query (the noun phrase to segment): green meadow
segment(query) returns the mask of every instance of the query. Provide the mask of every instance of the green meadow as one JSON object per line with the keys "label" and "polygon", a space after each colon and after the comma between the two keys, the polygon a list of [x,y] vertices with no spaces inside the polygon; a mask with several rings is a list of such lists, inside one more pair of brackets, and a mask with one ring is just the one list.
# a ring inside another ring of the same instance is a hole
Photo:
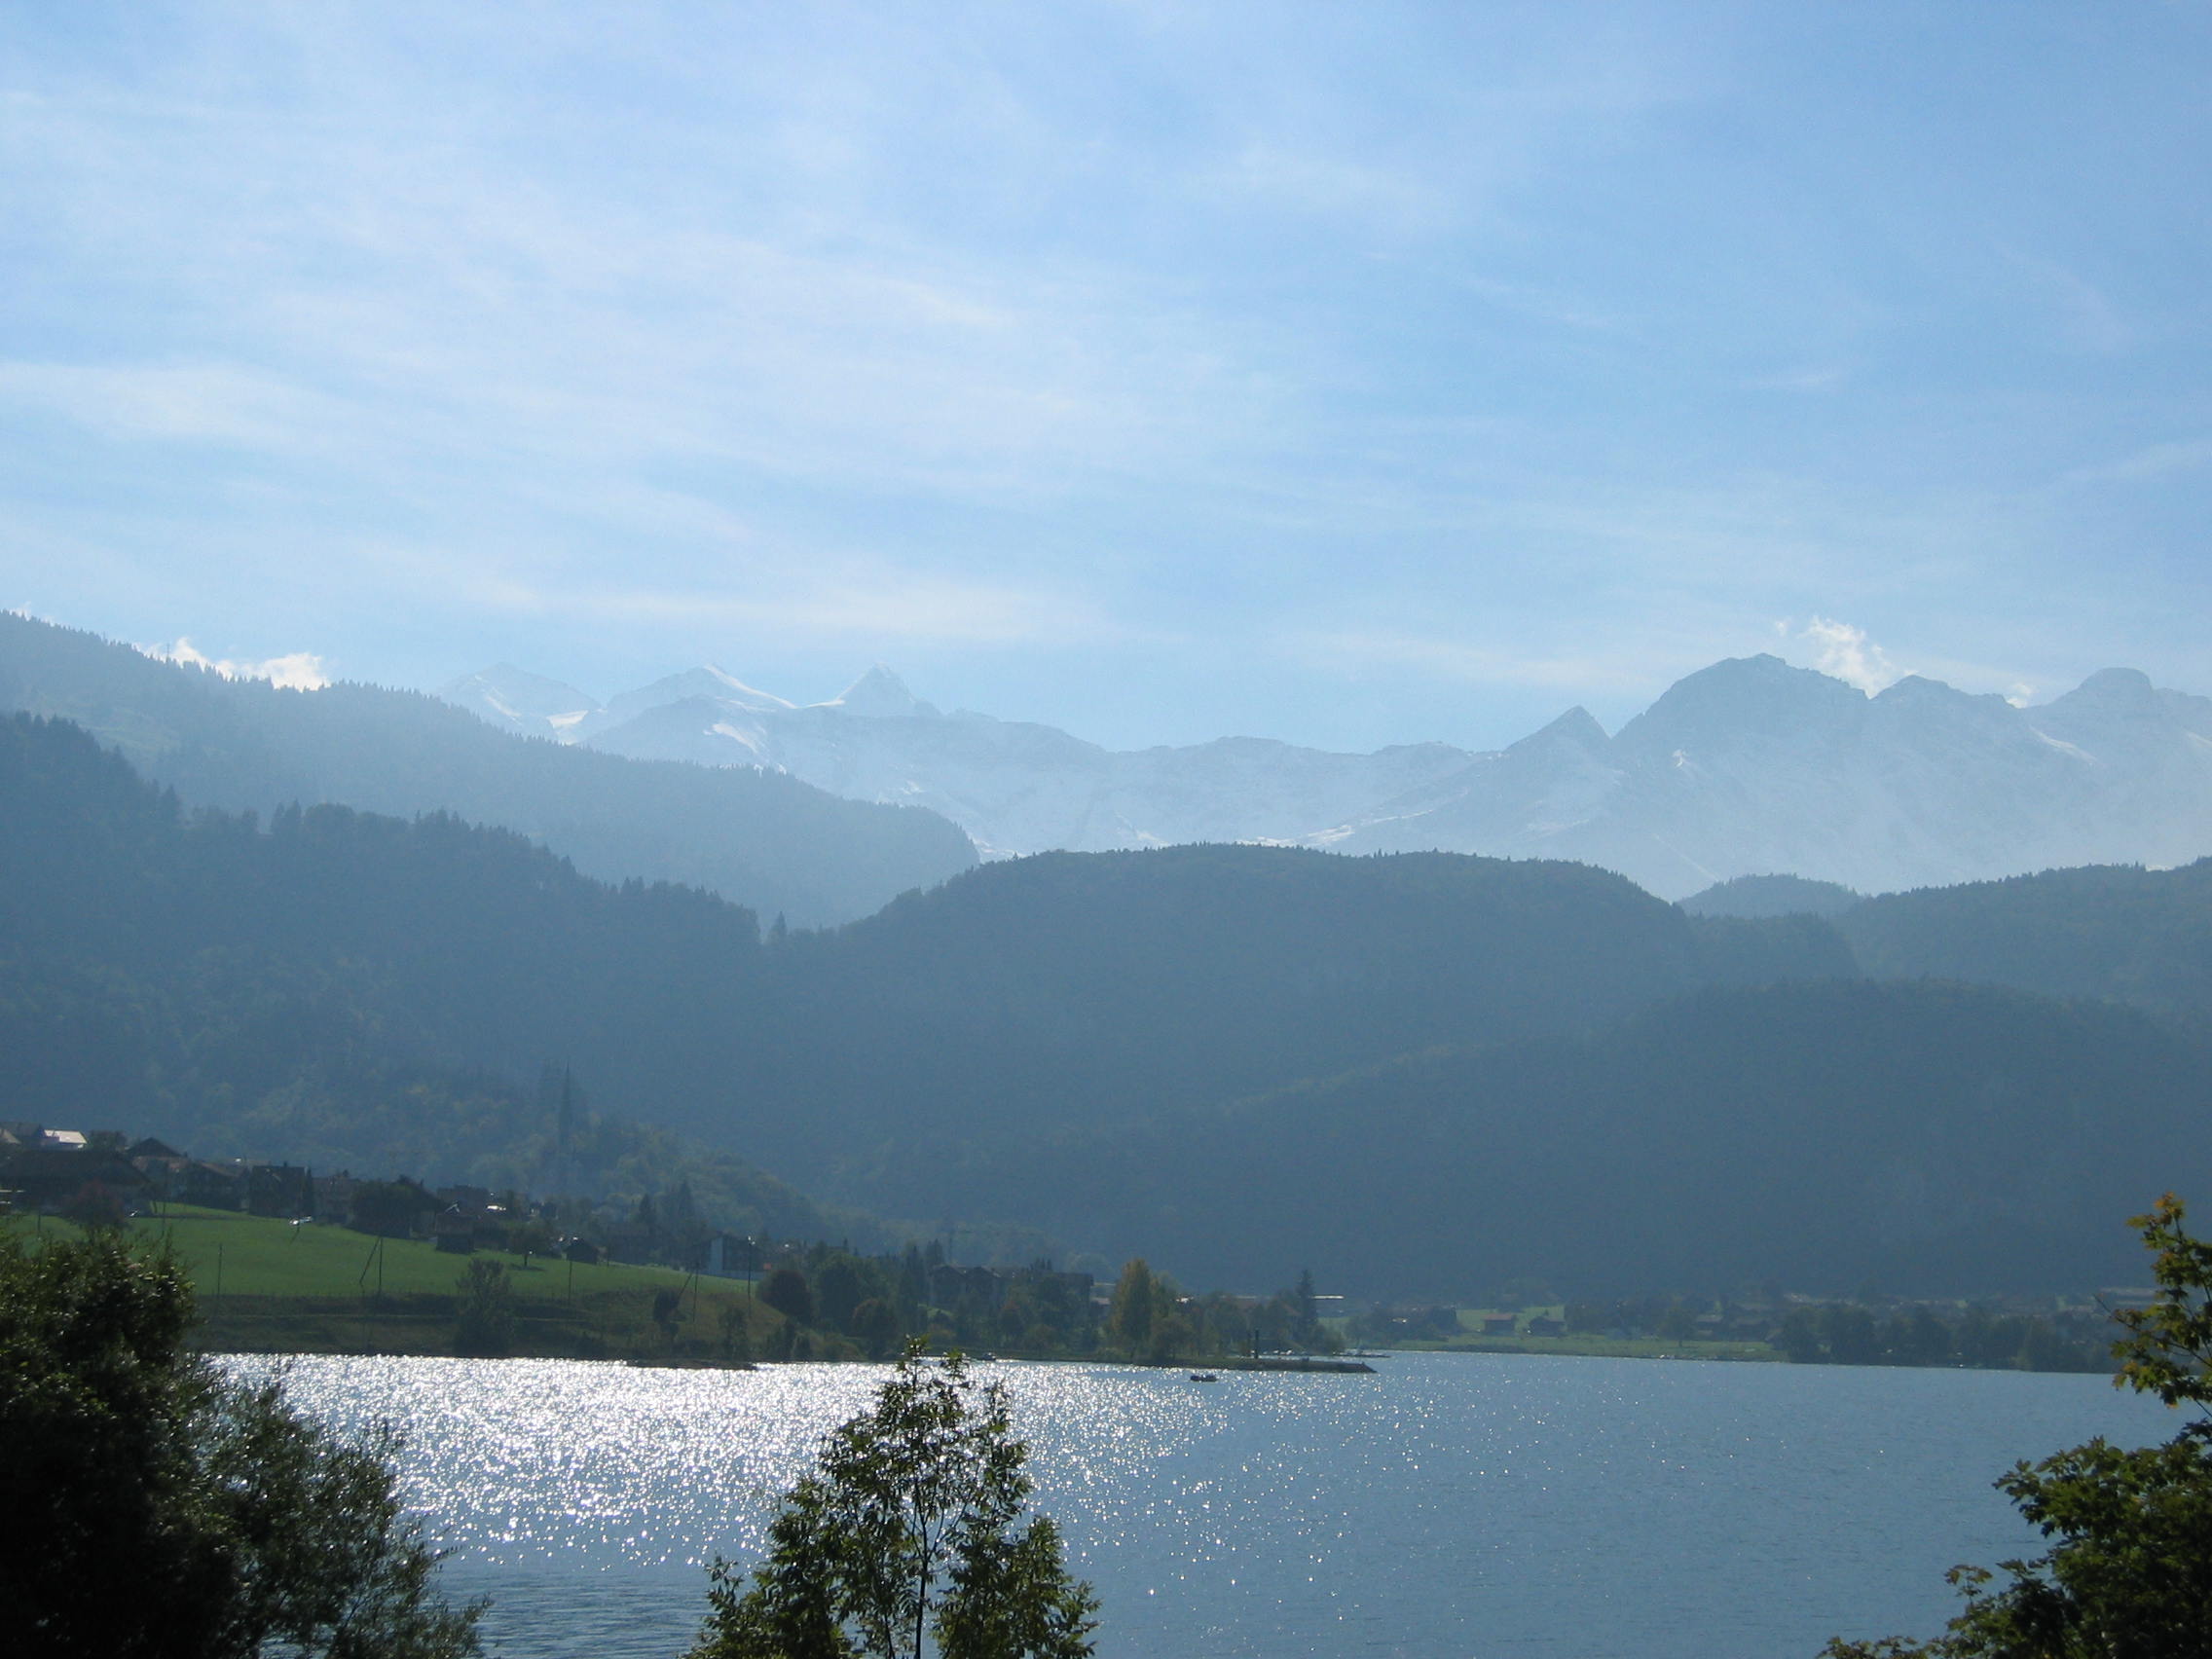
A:
{"label": "green meadow", "polygon": [[[512,1298],[514,1353],[549,1357],[607,1357],[710,1364],[729,1356],[737,1332],[753,1354],[775,1350],[785,1321],[754,1300],[749,1284],[652,1266],[583,1264],[486,1250],[470,1256],[438,1251],[429,1241],[376,1237],[332,1226],[172,1205],[130,1224],[134,1236],[166,1243],[187,1267],[203,1319],[201,1344],[210,1351],[452,1353],[457,1341],[459,1280],[473,1258],[502,1265]],[[78,1236],[76,1227],[53,1217],[9,1216],[0,1225],[16,1235]]]}

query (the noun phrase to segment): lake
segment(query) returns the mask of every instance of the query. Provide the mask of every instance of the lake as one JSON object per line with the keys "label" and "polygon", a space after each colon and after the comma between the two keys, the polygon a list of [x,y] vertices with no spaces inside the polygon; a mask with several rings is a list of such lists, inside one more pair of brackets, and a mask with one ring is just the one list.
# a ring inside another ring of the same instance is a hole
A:
{"label": "lake", "polygon": [[[1008,1382],[1045,1508],[1064,1529],[1073,1568],[1098,1588],[1104,1659],[1184,1655],[1765,1659],[1815,1654],[1829,1635],[1933,1634],[1954,1607],[1944,1569],[2032,1550],[2035,1537],[1989,1484],[2007,1466],[2098,1435],[2139,1445],[2173,1433],[2175,1416],[2094,1376],[1471,1355],[1391,1355],[1370,1376],[1227,1374],[1210,1385],[1171,1373],[1104,1366],[1005,1363],[977,1368]],[[754,1553],[777,1493],[803,1472],[819,1435],[867,1403],[882,1368],[796,1364],[742,1373],[646,1371],[584,1362],[313,1357],[288,1362],[294,1401],[342,1426],[387,1418],[407,1435],[406,1487],[448,1550],[448,1593],[491,1596],[486,1651],[525,1659],[680,1655],[703,1615],[706,1559]]]}

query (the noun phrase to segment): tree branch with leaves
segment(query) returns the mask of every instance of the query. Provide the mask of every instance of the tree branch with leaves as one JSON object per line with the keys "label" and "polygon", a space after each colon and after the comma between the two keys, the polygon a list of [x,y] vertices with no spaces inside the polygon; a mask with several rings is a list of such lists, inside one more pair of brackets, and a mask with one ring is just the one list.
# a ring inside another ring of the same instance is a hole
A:
{"label": "tree branch with leaves", "polygon": [[[2097,1438],[2033,1464],[2022,1461],[1996,1483],[2053,1545],[2041,1557],[2000,1563],[2010,1581],[1996,1589],[1989,1569],[1961,1566],[1949,1574],[1968,1604],[1943,1636],[1923,1643],[1896,1638],[1869,1642],[1830,1641],[1825,1659],[2171,1659],[2212,1652],[2212,1423],[2200,1415],[2165,1444],[2130,1451]],[[2212,1406],[2212,1244],[2186,1232],[2184,1203],[2168,1193],[2146,1214],[2130,1219],[2153,1253],[2157,1295],[2149,1307],[2115,1312],[2126,1334],[2114,1344],[2116,1384],[2156,1395],[2171,1408]]]}
{"label": "tree branch with leaves", "polygon": [[934,1366],[913,1343],[870,1408],[830,1432],[813,1470],[789,1493],[769,1529],[768,1551],[746,1583],[738,1567],[719,1558],[711,1569],[710,1612],[692,1659],[924,1659],[934,1641],[939,1659],[1088,1659],[1097,1604],[1088,1585],[1068,1577],[1057,1529],[1042,1515],[1021,1524],[1033,1484],[1025,1471],[1027,1445],[1014,1433],[1004,1385],[977,1381],[957,1353]]}

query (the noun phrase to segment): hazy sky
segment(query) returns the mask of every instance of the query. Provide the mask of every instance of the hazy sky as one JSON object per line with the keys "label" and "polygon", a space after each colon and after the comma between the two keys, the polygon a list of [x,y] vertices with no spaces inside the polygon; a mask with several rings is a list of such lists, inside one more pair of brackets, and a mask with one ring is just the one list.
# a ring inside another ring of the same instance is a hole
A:
{"label": "hazy sky", "polygon": [[2043,698],[2115,662],[2212,693],[2212,10],[2200,3],[1798,5],[1179,4],[282,4],[71,1],[0,7],[0,607],[244,662],[313,652],[331,674],[424,686],[501,658],[608,693],[705,659],[793,698],[823,698],[879,659],[939,704],[1046,719],[1118,746],[1248,732],[1338,746],[1510,740],[1577,701],[1613,725],[1685,671],[1751,651]]}

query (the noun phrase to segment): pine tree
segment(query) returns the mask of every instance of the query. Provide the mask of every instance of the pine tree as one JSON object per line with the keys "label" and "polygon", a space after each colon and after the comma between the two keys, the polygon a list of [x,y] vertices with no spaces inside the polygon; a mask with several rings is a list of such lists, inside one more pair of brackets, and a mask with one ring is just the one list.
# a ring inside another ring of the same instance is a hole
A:
{"label": "pine tree", "polygon": [[1153,1276],[1147,1263],[1140,1257],[1125,1263],[1115,1289],[1109,1314],[1109,1331],[1116,1345],[1128,1356],[1142,1358],[1151,1345],[1156,1295]]}

